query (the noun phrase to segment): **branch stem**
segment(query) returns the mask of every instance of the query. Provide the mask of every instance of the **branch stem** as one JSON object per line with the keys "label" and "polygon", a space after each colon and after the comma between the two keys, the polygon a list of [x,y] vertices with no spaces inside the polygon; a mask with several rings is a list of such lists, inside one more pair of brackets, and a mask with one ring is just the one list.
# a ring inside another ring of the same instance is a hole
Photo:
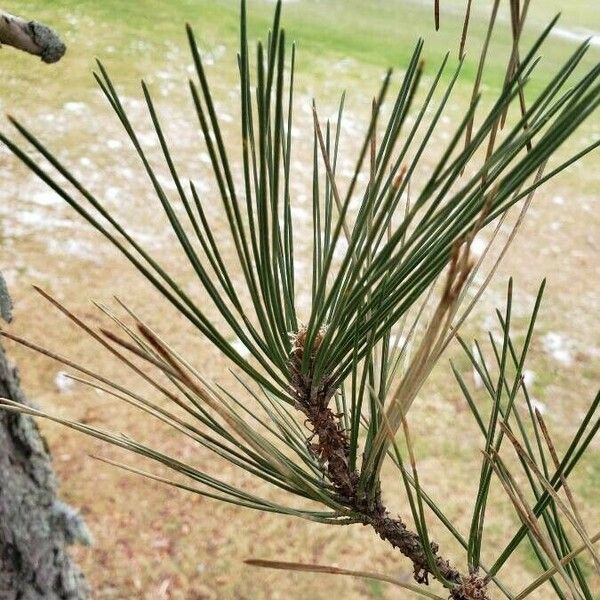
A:
{"label": "branch stem", "polygon": [[20,17],[12,15],[0,9],[0,45],[5,44],[34,55],[40,56],[44,63],[54,63],[61,59],[65,53],[66,47],[54,30],[36,21],[28,21]]}
{"label": "branch stem", "polygon": [[290,381],[297,408],[306,416],[306,423],[312,432],[306,446],[319,462],[324,477],[335,490],[336,501],[350,509],[363,525],[372,527],[379,536],[413,562],[414,578],[417,583],[428,585],[431,578],[435,579],[435,572],[442,576],[444,585],[449,589],[451,600],[489,600],[487,593],[487,581],[476,571],[467,575],[462,574],[438,553],[439,546],[431,541],[431,551],[436,565],[431,565],[419,534],[408,529],[400,517],[393,518],[383,503],[380,490],[373,494],[359,488],[360,473],[350,468],[349,452],[350,446],[341,415],[335,415],[328,405],[335,392],[328,378],[316,383],[312,377],[312,358],[322,338],[322,332],[316,337],[311,354],[309,374],[303,374],[301,369],[305,350],[306,333],[302,330],[296,334],[290,364],[292,376]]}

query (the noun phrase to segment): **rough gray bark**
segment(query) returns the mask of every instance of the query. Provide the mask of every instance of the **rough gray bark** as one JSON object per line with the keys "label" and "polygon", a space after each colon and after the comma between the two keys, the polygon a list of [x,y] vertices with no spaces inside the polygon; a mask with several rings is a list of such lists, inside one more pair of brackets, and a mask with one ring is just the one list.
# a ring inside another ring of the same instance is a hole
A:
{"label": "rough gray bark", "polygon": [[[29,416],[0,410],[0,600],[86,600],[90,598],[90,591],[83,574],[67,553],[67,546],[75,542],[90,544],[91,537],[80,515],[57,497],[57,483],[46,443],[33,419]],[[45,25],[8,14],[0,9],[0,46],[6,44],[38,56],[46,63],[58,62],[67,49],[56,33]],[[20,388],[17,370],[9,364],[6,354],[0,344],[0,396],[27,405],[27,401]],[[0,317],[8,322],[11,318],[11,303],[5,281],[0,272]]]}
{"label": "rough gray bark", "polygon": [[28,21],[20,17],[9,14],[0,9],[0,48],[2,44],[9,45],[29,53],[40,56],[43,62],[50,63],[57,62],[65,53],[66,47],[55,32],[47,26],[32,20]]}
{"label": "rough gray bark", "polygon": [[[86,600],[90,598],[89,588],[82,573],[67,553],[67,546],[75,542],[90,544],[90,536],[80,514],[57,498],[57,484],[47,446],[31,416],[0,411],[0,600]],[[27,404],[27,400],[20,388],[17,370],[10,364],[4,351],[0,345],[0,396]],[[3,279],[0,283],[0,307],[4,317],[9,315],[9,303]]]}

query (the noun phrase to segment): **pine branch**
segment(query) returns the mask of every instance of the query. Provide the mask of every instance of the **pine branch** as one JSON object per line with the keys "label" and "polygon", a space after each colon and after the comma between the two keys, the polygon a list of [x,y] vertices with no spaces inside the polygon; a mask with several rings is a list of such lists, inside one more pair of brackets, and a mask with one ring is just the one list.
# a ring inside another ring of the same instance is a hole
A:
{"label": "pine branch", "polygon": [[[594,142],[543,176],[544,167],[567,138],[600,106],[600,66],[591,67],[576,83],[572,79],[590,44],[585,42],[566,61],[508,129],[500,128],[508,109],[520,99],[538,61],[538,53],[556,22],[554,18],[524,55],[517,52],[523,16],[514,3],[515,40],[504,86],[477,125],[474,121],[487,46],[496,22],[494,5],[473,97],[434,168],[423,164],[462,70],[462,59],[444,84],[448,54],[420,97],[423,41],[417,42],[386,121],[379,112],[392,85],[391,70],[384,77],[345,192],[336,177],[343,97],[335,129],[313,117],[312,279],[312,304],[304,326],[297,311],[295,292],[300,283],[294,265],[294,237],[307,234],[293,223],[290,198],[295,50],[292,46],[288,90],[286,86],[286,47],[279,0],[267,41],[256,47],[256,79],[251,77],[245,0],[241,0],[239,64],[244,192],[240,189],[193,29],[187,31],[197,76],[189,87],[239,268],[228,269],[206,208],[209,201],[190,183],[190,197],[173,160],[149,86],[141,83],[149,114],[178,197],[174,200],[164,187],[106,69],[100,62],[95,78],[130,139],[183,255],[223,320],[215,320],[161,260],[134,238],[128,221],[120,219],[45,144],[17,120],[10,121],[38,154],[34,156],[0,132],[0,141],[102,235],[106,237],[184,318],[238,368],[240,381],[255,404],[249,405],[203,375],[122,304],[136,324],[132,328],[108,308],[98,306],[120,331],[97,330],[42,292],[61,312],[174,405],[168,409],[74,361],[8,333],[0,333],[82,373],[86,384],[109,393],[217,454],[220,458],[300,499],[319,503],[327,510],[316,511],[270,502],[132,439],[29,409],[30,414],[47,418],[151,460],[194,482],[190,485],[162,477],[164,483],[238,506],[296,516],[325,524],[365,524],[412,561],[416,582],[440,581],[454,600],[488,600],[488,584],[493,580],[508,599],[512,597],[496,579],[496,573],[532,528],[524,525],[489,571],[480,561],[492,466],[483,462],[469,539],[465,540],[420,486],[405,417],[426,379],[472,305],[458,319],[456,314],[479,265],[471,266],[469,247],[478,231],[495,222],[497,231],[511,206],[523,204],[517,228],[537,188],[598,146]],[[485,439],[488,456],[499,451],[504,434],[498,423],[513,412],[529,336],[521,359],[514,357],[509,334],[510,292],[503,343],[497,358],[499,373],[495,388],[486,365],[482,374],[493,403],[488,428],[467,391],[467,399]],[[381,493],[379,470],[394,448],[417,532],[389,514]],[[426,530],[424,502],[467,551],[469,571],[464,575],[441,556]],[[559,471],[566,478],[593,437],[593,431],[578,445],[592,416],[587,417]],[[402,424],[411,456],[412,478],[405,470],[394,439]],[[398,357],[392,331],[414,320]],[[554,498],[545,493],[537,496],[533,514],[543,513]],[[512,357],[518,373],[511,387],[505,382]],[[246,357],[231,340],[231,334],[249,351]],[[151,473],[120,465],[141,475],[157,479]],[[302,427],[293,410],[301,412],[308,431]],[[368,186],[360,185],[363,170],[368,170]],[[397,374],[398,361],[405,356],[407,365]],[[4,410],[23,410],[0,400]],[[247,304],[240,301],[242,289],[250,294]],[[343,242],[348,245],[341,260],[337,255]],[[43,169],[40,156],[57,172]],[[423,184],[415,175],[431,172]],[[557,490],[563,480],[551,480],[545,476]]]}
{"label": "pine branch", "polygon": [[332,485],[337,495],[336,500],[350,509],[359,522],[372,527],[382,540],[386,541],[412,561],[415,582],[428,585],[431,575],[449,589],[451,600],[487,600],[487,582],[477,571],[464,576],[445,559],[437,554],[439,547],[433,541],[429,551],[424,547],[421,535],[409,530],[400,517],[393,518],[384,504],[378,484],[374,498],[359,485],[361,475],[350,467],[350,443],[340,415],[335,415],[328,405],[335,392],[328,377],[321,382],[313,380],[312,369],[315,354],[323,337],[320,333],[314,342],[309,361],[311,368],[308,375],[302,373],[302,365],[305,353],[306,331],[302,330],[295,336],[291,360],[291,385],[297,408],[307,416],[306,423],[313,433],[307,441],[308,448],[319,462],[324,476]]}

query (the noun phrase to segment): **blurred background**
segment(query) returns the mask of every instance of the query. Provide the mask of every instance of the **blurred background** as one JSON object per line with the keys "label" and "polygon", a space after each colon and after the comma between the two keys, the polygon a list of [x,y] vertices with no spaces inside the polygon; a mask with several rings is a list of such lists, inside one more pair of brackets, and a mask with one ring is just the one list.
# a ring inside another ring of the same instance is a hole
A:
{"label": "blurred background", "polygon": [[[186,21],[194,27],[205,58],[226,140],[234,156],[239,146],[237,67],[238,2],[221,0],[121,1],[64,0],[20,2],[3,0],[2,9],[52,25],[67,43],[67,55],[52,67],[10,49],[1,49],[0,128],[8,132],[7,112],[19,118],[61,158],[199,298],[203,294],[182,261],[148,180],[92,75],[96,56],[105,64],[147,149],[159,165],[159,150],[138,82],[144,78],[155,98],[182,174],[195,179],[218,235],[224,220],[186,83],[193,74],[184,28]],[[121,460],[118,451],[59,427],[41,423],[53,453],[64,499],[81,510],[95,538],[94,547],[72,549],[99,598],[182,599],[404,598],[383,584],[335,577],[252,570],[241,562],[247,557],[301,560],[410,576],[410,565],[361,527],[334,528],[223,505],[126,474],[89,458],[90,453]],[[600,212],[598,202],[600,174],[597,153],[568,169],[538,193],[522,229],[479,307],[466,325],[465,336],[481,336],[496,327],[493,310],[503,306],[507,279],[515,276],[515,319],[525,324],[542,277],[549,280],[528,366],[530,389],[559,443],[572,435],[600,382]],[[8,153],[0,147],[0,269],[4,272],[15,304],[14,330],[131,385],[134,379],[54,311],[30,288],[33,283],[45,288],[79,314],[101,322],[90,300],[111,303],[117,294],[214,380],[230,385],[229,366],[150,287],[116,251]],[[434,32],[432,0],[299,0],[285,2],[283,19],[288,38],[297,42],[293,203],[297,222],[310,219],[312,143],[311,102],[315,97],[322,117],[334,116],[341,91],[347,90],[347,110],[342,129],[341,172],[350,167],[368,124],[370,102],[387,67],[395,67],[397,82],[419,36],[425,37],[426,76],[430,81],[445,53],[450,50],[450,74],[456,64],[465,0],[441,0],[441,29]],[[464,531],[469,525],[472,492],[481,442],[444,359],[417,400],[411,416],[422,481]],[[12,344],[6,346],[21,370],[24,390],[34,402],[53,413],[128,434],[256,491],[276,497],[275,493],[168,430],[161,429],[115,400],[82,388],[65,378],[59,365]],[[559,10],[563,15],[542,52],[542,60],[529,90],[531,97],[586,37],[593,36],[587,67],[600,58],[600,21],[595,0],[546,0],[533,2],[522,46],[526,47]],[[480,49],[492,2],[474,2],[465,67],[437,136],[441,148],[468,107]],[[501,86],[510,46],[508,3],[503,2],[483,84],[484,104]],[[588,523],[599,524],[600,455],[598,441],[573,477]],[[494,514],[487,531],[490,549],[503,543],[517,526],[517,518],[502,498],[493,498]],[[518,587],[540,572],[534,556],[524,547],[506,569],[506,580]],[[250,36],[265,37],[272,15],[273,1],[249,0]],[[562,158],[598,138],[600,123],[590,122],[565,144]],[[396,475],[388,474],[388,495],[398,491],[397,511],[406,515]],[[472,381],[468,364],[454,346],[448,354]],[[449,539],[434,526],[432,536],[443,545]],[[301,239],[298,250],[309,258],[310,245]],[[442,482],[435,475],[441,469],[452,476]],[[163,165],[165,188],[173,189]]]}

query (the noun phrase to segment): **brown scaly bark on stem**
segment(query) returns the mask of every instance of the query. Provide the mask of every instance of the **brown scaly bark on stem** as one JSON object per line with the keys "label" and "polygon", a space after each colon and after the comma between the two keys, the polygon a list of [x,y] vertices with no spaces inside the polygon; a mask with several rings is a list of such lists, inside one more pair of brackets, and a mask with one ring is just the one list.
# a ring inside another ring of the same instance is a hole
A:
{"label": "brown scaly bark on stem", "polygon": [[[400,517],[391,517],[378,491],[374,500],[370,500],[358,490],[359,473],[349,468],[349,443],[339,415],[335,415],[328,405],[335,392],[327,378],[318,383],[313,382],[310,368],[308,374],[303,374],[301,368],[305,347],[306,331],[302,330],[296,334],[291,357],[291,385],[297,408],[305,414],[312,434],[307,443],[310,450],[320,463],[324,475],[335,490],[338,501],[349,508],[360,517],[363,525],[372,527],[381,539],[389,543],[412,561],[415,581],[427,585],[434,575],[429,567],[426,554],[418,534],[409,530]],[[477,573],[463,575],[445,559],[438,555],[438,545],[432,542],[431,547],[439,573],[454,586],[450,590],[450,599],[455,600],[489,600],[484,579]],[[319,347],[322,337],[320,333],[315,340],[312,354]]]}

